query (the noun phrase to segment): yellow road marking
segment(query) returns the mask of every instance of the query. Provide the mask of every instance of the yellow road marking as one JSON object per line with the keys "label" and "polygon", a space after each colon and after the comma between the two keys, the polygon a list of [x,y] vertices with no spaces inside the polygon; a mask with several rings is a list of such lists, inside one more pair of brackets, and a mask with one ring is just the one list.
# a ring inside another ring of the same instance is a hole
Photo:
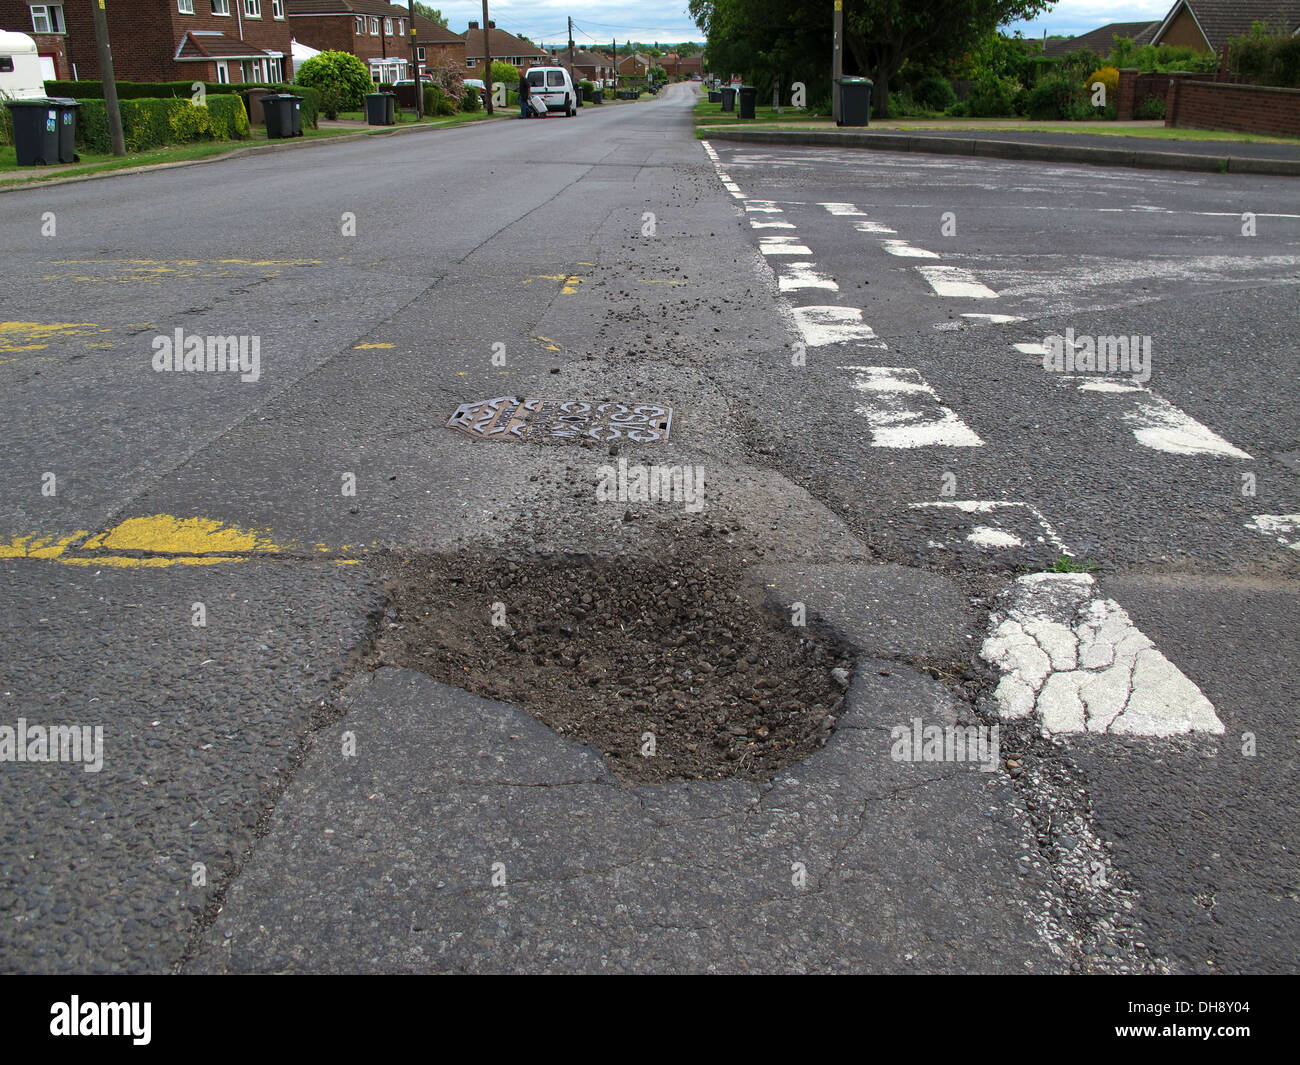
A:
{"label": "yellow road marking", "polygon": [[34,534],[26,536],[13,536],[8,543],[0,541],[0,558],[57,558],[72,544],[89,534],[87,530],[82,530],[67,536],[59,537]]}
{"label": "yellow road marking", "polygon": [[21,352],[48,348],[51,342],[62,338],[93,335],[110,331],[96,323],[80,322],[45,323],[25,321],[0,321],[0,352],[11,354]]}
{"label": "yellow road marking", "polygon": [[84,545],[84,550],[97,550],[103,548],[193,555],[240,552],[277,552],[281,549],[268,538],[211,519],[199,518],[180,519],[167,513],[153,516],[128,519],[107,532],[95,536]]}
{"label": "yellow road marking", "polygon": [[379,349],[390,349],[396,346],[392,343],[375,342],[371,343],[361,343],[354,345],[354,350]]}

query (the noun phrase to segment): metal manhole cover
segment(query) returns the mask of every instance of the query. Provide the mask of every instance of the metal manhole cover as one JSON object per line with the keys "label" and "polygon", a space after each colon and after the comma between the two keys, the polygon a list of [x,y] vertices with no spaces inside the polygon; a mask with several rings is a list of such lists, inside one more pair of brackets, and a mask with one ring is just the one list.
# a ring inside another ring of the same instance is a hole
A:
{"label": "metal manhole cover", "polygon": [[598,403],[576,400],[561,400],[507,396],[461,404],[446,425],[474,439],[557,441],[590,438],[599,441],[622,439],[640,443],[662,442],[668,440],[674,409],[657,405],[609,401]]}

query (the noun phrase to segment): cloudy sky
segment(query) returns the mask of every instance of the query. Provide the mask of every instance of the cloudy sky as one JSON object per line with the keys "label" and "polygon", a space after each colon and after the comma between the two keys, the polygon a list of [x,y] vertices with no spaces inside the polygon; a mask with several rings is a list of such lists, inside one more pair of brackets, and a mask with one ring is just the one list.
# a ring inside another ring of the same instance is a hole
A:
{"label": "cloudy sky", "polygon": [[[572,16],[575,23],[575,40],[580,45],[606,42],[611,38],[669,42],[702,39],[688,13],[686,0],[526,0],[490,0],[490,15],[500,28],[519,33],[541,43],[563,43],[566,38],[566,18]],[[1162,19],[1174,0],[1059,0],[1049,14],[1031,22],[1012,25],[1026,36],[1041,36],[1045,28],[1049,34],[1078,34],[1112,22]],[[469,20],[482,21],[482,0],[430,0],[446,16],[453,31],[464,32]]]}

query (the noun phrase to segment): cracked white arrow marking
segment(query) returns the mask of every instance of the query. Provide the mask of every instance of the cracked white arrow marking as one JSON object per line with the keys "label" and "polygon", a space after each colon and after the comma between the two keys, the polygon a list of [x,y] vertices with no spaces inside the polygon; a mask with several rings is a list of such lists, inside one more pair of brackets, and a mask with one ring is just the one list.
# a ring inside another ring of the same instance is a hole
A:
{"label": "cracked white arrow marking", "polygon": [[1097,597],[1094,579],[1086,574],[1042,573],[1022,577],[1012,586],[1006,611],[992,615],[990,634],[981,648],[981,656],[1004,672],[995,694],[1003,718],[1022,718],[1037,714],[1044,733],[1106,733],[1164,737],[1192,732],[1224,733],[1224,727],[1204,693],[1155,647],[1114,600]]}

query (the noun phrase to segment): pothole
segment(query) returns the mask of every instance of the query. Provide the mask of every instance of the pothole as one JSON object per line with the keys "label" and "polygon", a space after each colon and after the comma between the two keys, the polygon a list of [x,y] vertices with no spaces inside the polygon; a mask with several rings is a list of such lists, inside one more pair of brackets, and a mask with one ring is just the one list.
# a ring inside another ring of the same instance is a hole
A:
{"label": "pothole", "polygon": [[390,608],[378,636],[372,662],[407,667],[481,696],[518,705],[561,734],[602,751],[616,776],[632,784],[678,779],[765,778],[820,749],[833,729],[854,664],[852,650],[812,618],[801,627],[744,596],[741,566],[719,555],[670,562],[586,556],[510,557],[463,554],[390,557]]}

